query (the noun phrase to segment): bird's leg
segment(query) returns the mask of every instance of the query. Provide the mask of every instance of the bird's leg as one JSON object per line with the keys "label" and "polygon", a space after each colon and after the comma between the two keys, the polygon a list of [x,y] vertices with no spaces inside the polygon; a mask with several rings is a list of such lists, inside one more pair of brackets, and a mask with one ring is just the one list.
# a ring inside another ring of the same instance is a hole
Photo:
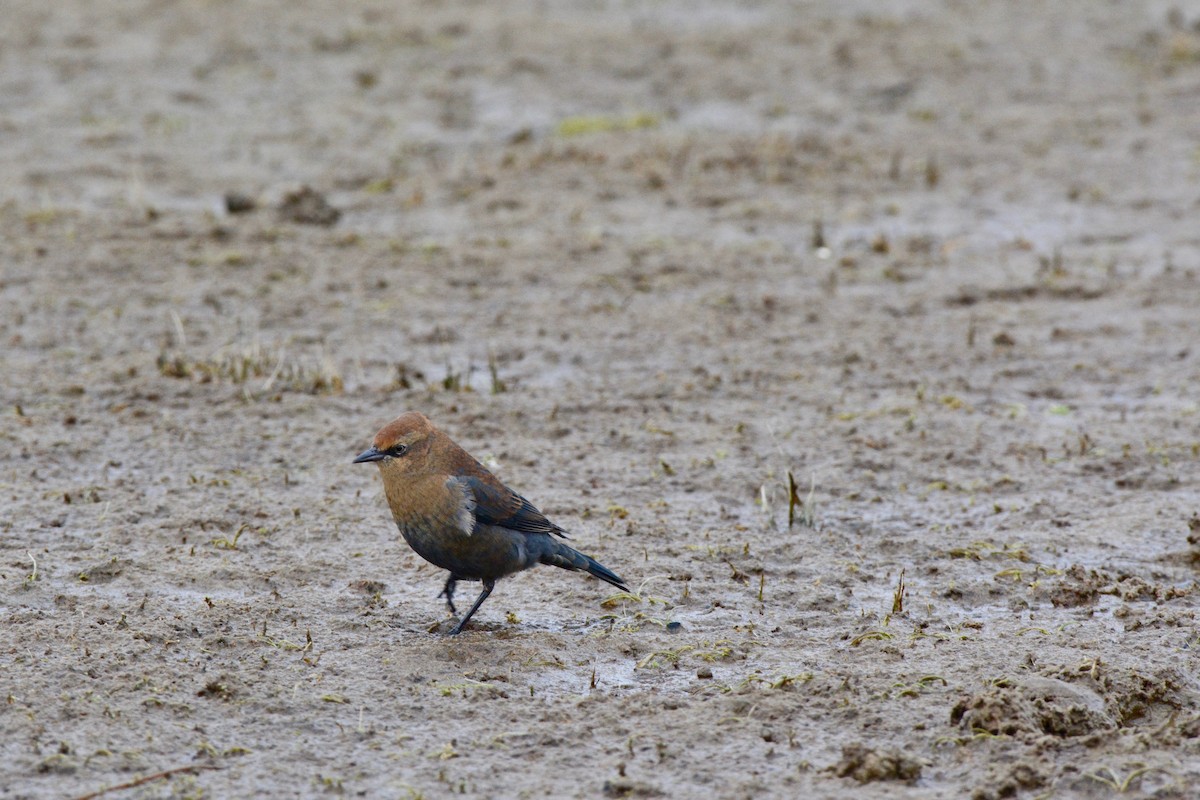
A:
{"label": "bird's leg", "polygon": [[451,614],[457,614],[453,601],[453,597],[458,579],[452,572],[447,579],[443,591],[438,595],[445,597]]}
{"label": "bird's leg", "polygon": [[454,629],[450,633],[450,635],[455,635],[461,632],[468,621],[490,594],[495,586],[495,580],[488,579],[483,581],[483,590],[478,598],[470,609]]}

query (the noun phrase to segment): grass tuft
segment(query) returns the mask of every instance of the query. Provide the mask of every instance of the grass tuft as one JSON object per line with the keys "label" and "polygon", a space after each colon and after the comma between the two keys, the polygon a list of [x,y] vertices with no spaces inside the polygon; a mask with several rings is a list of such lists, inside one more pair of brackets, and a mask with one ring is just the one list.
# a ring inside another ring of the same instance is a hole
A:
{"label": "grass tuft", "polygon": [[207,358],[192,358],[180,351],[161,351],[157,360],[158,370],[163,376],[180,379],[190,379],[198,383],[227,383],[246,387],[249,394],[251,384],[261,379],[262,383],[253,393],[263,394],[273,391],[300,392],[310,394],[341,394],[344,390],[344,380],[328,357],[315,360],[289,357],[283,348],[267,349],[257,343],[248,347],[222,349]]}

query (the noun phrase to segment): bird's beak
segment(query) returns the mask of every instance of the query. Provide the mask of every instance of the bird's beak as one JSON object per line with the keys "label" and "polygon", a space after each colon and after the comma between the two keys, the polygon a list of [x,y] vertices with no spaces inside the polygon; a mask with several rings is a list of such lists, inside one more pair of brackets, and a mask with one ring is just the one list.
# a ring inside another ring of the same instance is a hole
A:
{"label": "bird's beak", "polygon": [[376,447],[372,446],[357,456],[352,463],[362,463],[379,461],[385,458],[385,454],[378,450]]}

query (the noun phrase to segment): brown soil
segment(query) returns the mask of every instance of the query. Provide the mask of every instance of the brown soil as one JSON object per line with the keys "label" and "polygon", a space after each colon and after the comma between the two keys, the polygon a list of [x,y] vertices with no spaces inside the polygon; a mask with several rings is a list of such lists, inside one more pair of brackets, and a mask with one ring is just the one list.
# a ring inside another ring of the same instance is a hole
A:
{"label": "brown soil", "polygon": [[[379,3],[202,2],[121,4],[8,0],[0,27],[0,437],[0,798],[73,797],[113,787],[108,797],[830,797],[1189,796],[1200,783],[1200,637],[1197,632],[1200,488],[1200,19],[1156,3],[695,4]],[[375,469],[349,464],[379,425],[406,409],[422,410],[635,587],[636,595],[548,567],[503,581],[463,636],[443,636],[442,574],[410,553],[389,522]]]}

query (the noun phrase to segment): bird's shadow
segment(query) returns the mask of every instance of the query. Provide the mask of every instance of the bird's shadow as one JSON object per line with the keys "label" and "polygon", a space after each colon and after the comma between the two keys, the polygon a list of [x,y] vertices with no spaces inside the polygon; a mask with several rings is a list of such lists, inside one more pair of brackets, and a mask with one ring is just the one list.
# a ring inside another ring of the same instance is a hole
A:
{"label": "bird's shadow", "polygon": [[[475,632],[501,633],[510,631],[514,626],[473,619],[458,636],[463,636]],[[429,633],[449,636],[451,631],[455,628],[459,621],[458,617],[452,616],[430,624],[426,629]]]}
{"label": "bird's shadow", "polygon": [[[497,639],[505,639],[538,634],[559,634],[575,632],[587,632],[603,628],[606,623],[595,620],[577,620],[555,623],[551,622],[523,620],[519,622],[495,621],[473,618],[461,633],[451,636],[451,632],[456,626],[460,618],[456,616],[448,616],[442,619],[424,624],[423,628],[427,633],[452,639],[462,638],[474,633],[485,633]],[[421,629],[421,623],[401,615],[388,619],[386,626],[392,629],[413,631]]]}

